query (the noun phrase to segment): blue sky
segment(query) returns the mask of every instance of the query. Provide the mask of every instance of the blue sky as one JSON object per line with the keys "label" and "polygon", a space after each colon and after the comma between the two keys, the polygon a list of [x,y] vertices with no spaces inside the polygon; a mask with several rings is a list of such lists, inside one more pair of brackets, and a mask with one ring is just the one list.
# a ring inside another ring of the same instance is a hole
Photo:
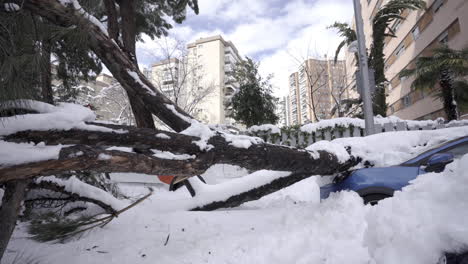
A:
{"label": "blue sky", "polygon": [[[339,42],[339,38],[333,30],[326,29],[326,27],[336,21],[350,22],[353,14],[352,0],[199,0],[200,12],[197,16],[190,9],[187,19],[181,24],[175,24],[169,35],[169,39],[174,38],[187,42],[193,41],[199,38],[220,34],[227,40],[231,40],[242,55],[252,57],[260,62],[261,73],[265,75],[273,72],[274,76],[272,83],[275,88],[275,94],[279,96],[287,94],[288,87],[287,78],[297,68],[300,61],[308,57],[324,57],[327,53],[330,58]],[[144,37],[144,43],[138,43],[137,52],[140,64],[149,65],[157,60],[158,40],[152,40]]]}

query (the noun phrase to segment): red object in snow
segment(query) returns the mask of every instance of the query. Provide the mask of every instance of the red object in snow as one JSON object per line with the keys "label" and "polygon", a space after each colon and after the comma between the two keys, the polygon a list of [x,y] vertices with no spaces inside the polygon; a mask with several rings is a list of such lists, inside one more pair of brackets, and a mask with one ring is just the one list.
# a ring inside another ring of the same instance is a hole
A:
{"label": "red object in snow", "polygon": [[159,175],[161,176],[157,176],[161,182],[165,183],[169,185],[170,185],[174,178],[174,176],[166,175]]}

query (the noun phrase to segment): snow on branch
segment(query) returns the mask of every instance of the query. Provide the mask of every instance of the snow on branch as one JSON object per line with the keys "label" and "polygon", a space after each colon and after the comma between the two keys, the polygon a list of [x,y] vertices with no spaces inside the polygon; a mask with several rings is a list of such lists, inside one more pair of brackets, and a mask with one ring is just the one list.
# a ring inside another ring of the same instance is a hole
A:
{"label": "snow on branch", "polygon": [[108,36],[108,32],[106,26],[102,23],[95,17],[90,14],[83,9],[77,0],[59,0],[59,2],[63,5],[67,7],[70,6],[74,8],[81,15],[87,19],[93,24],[97,26],[106,36]]}
{"label": "snow on branch", "polygon": [[63,193],[76,200],[95,203],[101,207],[109,213],[115,213],[127,205],[113,196],[109,193],[103,190],[91,185],[84,183],[74,176],[67,179],[61,179],[54,176],[48,176],[46,177],[39,177],[33,182],[31,186],[35,188],[48,189],[57,192]]}
{"label": "snow on branch", "polygon": [[2,126],[0,126],[0,136],[4,136],[22,131],[31,130],[47,131],[48,130],[65,130],[76,129],[120,133],[127,133],[123,130],[114,130],[109,128],[93,125],[86,124],[85,122],[90,122],[94,121],[96,117],[92,110],[77,104],[65,103],[60,103],[56,106],[32,100],[20,100],[16,101],[9,101],[1,105],[1,109],[13,109],[17,108],[35,111],[39,114],[26,114],[3,118],[0,119]]}

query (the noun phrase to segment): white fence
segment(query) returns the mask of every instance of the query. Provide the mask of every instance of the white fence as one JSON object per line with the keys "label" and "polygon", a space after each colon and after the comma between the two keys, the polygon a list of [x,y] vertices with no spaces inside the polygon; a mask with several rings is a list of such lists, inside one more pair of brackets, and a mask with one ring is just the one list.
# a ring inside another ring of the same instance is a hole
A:
{"label": "white fence", "polygon": [[[255,126],[249,129],[248,135],[260,137],[266,142],[274,144],[284,145],[302,148],[306,147],[311,144],[321,140],[332,140],[336,138],[357,137],[361,137],[366,135],[363,125],[364,121],[360,119],[351,119],[339,119],[325,120],[324,124],[320,124],[321,122],[304,125],[301,127],[278,128],[272,125]],[[445,124],[441,119],[433,121],[409,121],[392,118],[380,118],[375,125],[375,129],[376,133],[396,131],[429,130],[468,125],[468,120],[459,121],[455,121]]]}

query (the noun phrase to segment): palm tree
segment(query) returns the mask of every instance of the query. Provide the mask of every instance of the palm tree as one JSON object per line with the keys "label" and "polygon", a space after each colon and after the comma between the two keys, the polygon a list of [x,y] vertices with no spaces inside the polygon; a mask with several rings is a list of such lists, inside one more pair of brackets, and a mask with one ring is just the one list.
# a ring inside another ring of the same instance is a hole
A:
{"label": "palm tree", "polygon": [[[396,20],[405,20],[401,15],[401,13],[406,10],[415,10],[425,8],[425,1],[421,0],[391,0],[380,9],[379,9],[372,21],[372,43],[369,58],[369,66],[374,69],[375,73],[376,90],[375,90],[373,98],[373,106],[374,114],[379,114],[385,117],[387,107],[386,103],[385,84],[386,82],[384,64],[385,60],[383,52],[385,41],[385,37],[397,37],[389,25]],[[335,61],[344,44],[348,45],[356,40],[356,34],[354,30],[350,28],[347,23],[342,23],[336,22],[327,28],[337,28],[340,35],[345,39],[341,42],[336,51]]]}
{"label": "palm tree", "polygon": [[446,46],[442,46],[434,50],[433,55],[428,57],[419,57],[416,61],[416,65],[414,69],[406,69],[400,72],[400,77],[404,77],[415,76],[415,80],[412,83],[412,87],[416,89],[432,89],[438,83],[440,86],[440,92],[435,95],[442,99],[445,112],[449,121],[454,120],[458,118],[458,110],[457,103],[461,103],[461,107],[466,106],[468,89],[468,84],[464,78],[468,75],[468,48],[460,50],[453,50]]}
{"label": "palm tree", "polygon": [[[338,57],[338,56],[341,50],[345,45],[348,46],[353,42],[357,40],[357,36],[355,30],[354,30],[350,27],[348,23],[344,23],[336,22],[334,24],[327,27],[327,29],[337,29],[340,36],[344,38],[343,40],[338,46],[335,53],[334,61],[336,64]],[[356,63],[358,62],[357,55],[357,53],[355,53],[356,59]]]}
{"label": "palm tree", "polygon": [[387,80],[385,76],[385,60],[383,51],[385,43],[385,37],[396,37],[390,26],[395,20],[405,20],[401,15],[405,10],[415,10],[425,8],[425,2],[422,0],[391,0],[378,11],[373,19],[372,24],[373,33],[372,34],[372,44],[370,52],[369,61],[370,67],[374,69],[376,86],[373,99],[373,109],[375,114],[379,114],[386,117],[387,106],[386,101],[385,84]]}

